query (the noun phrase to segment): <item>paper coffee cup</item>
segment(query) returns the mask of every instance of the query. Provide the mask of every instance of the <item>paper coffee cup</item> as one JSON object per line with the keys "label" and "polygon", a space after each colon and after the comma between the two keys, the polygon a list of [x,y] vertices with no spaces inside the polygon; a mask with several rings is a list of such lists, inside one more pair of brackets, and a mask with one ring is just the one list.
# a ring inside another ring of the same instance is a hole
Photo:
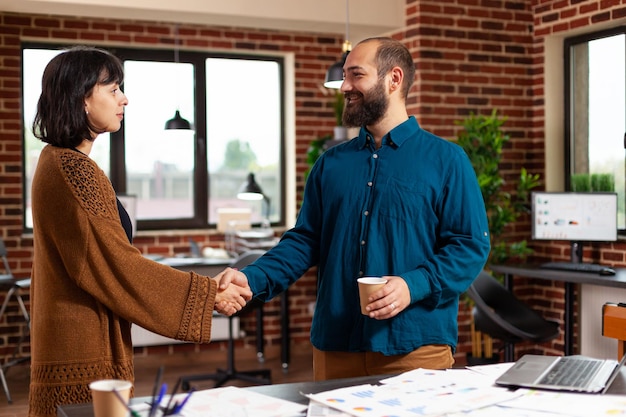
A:
{"label": "paper coffee cup", "polygon": [[[89,387],[91,391],[94,410],[94,417],[127,417],[129,413],[127,406],[129,400],[132,384],[130,381],[109,379],[110,380],[100,380],[90,383]],[[118,392],[124,401],[124,403],[115,395],[114,390]]]}
{"label": "paper coffee cup", "polygon": [[362,277],[357,280],[359,289],[360,304],[361,308],[361,313],[364,315],[368,315],[370,314],[366,311],[366,307],[369,303],[368,298],[372,293],[377,291],[383,287],[387,283],[387,279],[379,277]]}

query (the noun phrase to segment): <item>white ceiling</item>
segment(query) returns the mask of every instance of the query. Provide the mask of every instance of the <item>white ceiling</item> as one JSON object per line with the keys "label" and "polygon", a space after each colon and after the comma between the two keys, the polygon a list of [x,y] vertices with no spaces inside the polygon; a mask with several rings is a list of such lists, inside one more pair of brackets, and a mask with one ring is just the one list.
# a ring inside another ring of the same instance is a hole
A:
{"label": "white ceiling", "polygon": [[[0,10],[12,12],[110,18],[199,24],[285,30],[292,30],[323,33],[342,34],[346,32],[346,2],[341,0],[228,0],[224,1],[210,0],[6,0],[0,0]],[[350,2],[348,8],[349,22],[349,40],[355,43],[366,37],[387,34],[404,26],[405,0],[346,0]]]}

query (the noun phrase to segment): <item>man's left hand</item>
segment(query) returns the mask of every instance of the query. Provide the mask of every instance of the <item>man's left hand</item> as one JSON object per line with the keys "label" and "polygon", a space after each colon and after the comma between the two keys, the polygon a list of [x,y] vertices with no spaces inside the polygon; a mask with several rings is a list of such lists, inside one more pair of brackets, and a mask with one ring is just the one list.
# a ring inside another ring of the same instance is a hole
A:
{"label": "man's left hand", "polygon": [[374,293],[370,297],[370,302],[367,306],[370,318],[382,320],[392,318],[410,305],[410,294],[408,286],[404,279],[398,276],[382,276],[388,280],[383,288]]}

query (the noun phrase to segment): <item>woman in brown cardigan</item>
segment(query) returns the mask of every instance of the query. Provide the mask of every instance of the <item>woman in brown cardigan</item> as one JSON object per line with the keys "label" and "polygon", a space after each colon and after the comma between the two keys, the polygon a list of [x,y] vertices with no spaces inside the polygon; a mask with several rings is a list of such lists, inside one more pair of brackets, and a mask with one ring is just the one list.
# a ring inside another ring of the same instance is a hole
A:
{"label": "woman in brown cardigan", "polygon": [[89,156],[94,141],[100,133],[118,131],[128,100],[120,89],[123,79],[123,67],[117,58],[105,51],[87,47],[75,47],[54,57],[44,71],[41,94],[33,127],[36,137],[49,144],[41,151],[32,186],[34,249],[31,294],[32,321],[31,326],[31,351],[32,355],[29,416],[56,416],[56,407],[61,404],[90,402],[89,383],[95,380],[113,378],[133,381],[133,351],[130,328],[133,323],[167,337],[198,343],[209,343],[213,309],[229,315],[238,311],[252,297],[246,282],[219,289],[216,280],[190,272],[182,272],[147,259],[131,244],[132,232],[129,217],[117,199],[111,184],[105,174]]}

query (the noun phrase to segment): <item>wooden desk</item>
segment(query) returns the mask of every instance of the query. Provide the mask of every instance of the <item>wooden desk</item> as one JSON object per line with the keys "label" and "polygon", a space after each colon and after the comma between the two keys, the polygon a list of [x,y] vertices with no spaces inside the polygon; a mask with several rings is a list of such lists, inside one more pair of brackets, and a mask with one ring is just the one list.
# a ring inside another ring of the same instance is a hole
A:
{"label": "wooden desk", "polygon": [[[517,266],[503,265],[491,265],[490,268],[493,272],[504,274],[505,278],[504,284],[509,290],[513,290],[513,276],[519,276],[554,281],[565,282],[564,338],[564,355],[570,355],[574,354],[574,344],[573,340],[574,330],[574,284],[586,284],[618,288],[626,288],[626,269],[622,268],[615,268],[616,274],[612,276],[605,276],[594,273],[553,270],[542,268],[537,265],[521,265]],[[513,357],[512,352],[513,346],[505,346],[505,357]]]}
{"label": "wooden desk", "polygon": [[[382,379],[393,375],[379,375],[373,376],[339,379],[325,381],[293,383],[248,387],[242,389],[253,391],[262,394],[305,405],[309,404],[309,399],[300,393],[312,394],[332,390],[344,387],[353,386],[363,384],[376,384]],[[77,404],[73,405],[59,406],[57,413],[57,417],[93,417],[93,408],[91,404]],[[621,372],[608,390],[608,394],[615,394],[622,395],[626,394],[626,369],[622,368]],[[150,399],[148,397],[132,399],[131,402],[144,402]]]}

